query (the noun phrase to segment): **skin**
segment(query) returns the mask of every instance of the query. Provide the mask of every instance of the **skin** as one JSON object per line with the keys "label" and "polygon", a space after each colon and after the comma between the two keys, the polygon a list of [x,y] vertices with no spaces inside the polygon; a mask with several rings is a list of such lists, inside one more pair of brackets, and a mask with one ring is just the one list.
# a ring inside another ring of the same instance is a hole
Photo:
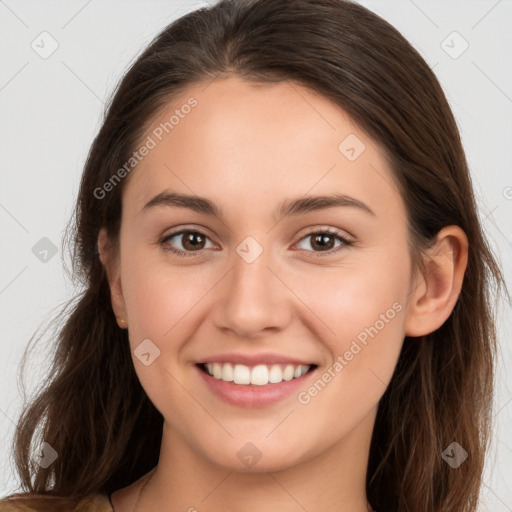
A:
{"label": "skin", "polygon": [[[378,403],[392,377],[405,336],[420,336],[436,330],[449,316],[459,295],[467,262],[467,237],[457,225],[444,228],[425,259],[428,271],[425,276],[414,274],[407,244],[407,215],[381,148],[337,106],[311,90],[291,83],[256,85],[233,76],[191,86],[154,119],[146,136],[193,95],[199,103],[138,165],[125,182],[119,252],[111,250],[105,229],[98,238],[100,257],[107,270],[115,315],[127,322],[134,367],[147,394],[165,419],[159,464],[140,497],[137,510],[250,512],[264,510],[297,511],[367,512],[365,481],[370,443]],[[403,307],[308,404],[300,404],[295,393],[276,404],[261,408],[240,407],[224,402],[207,389],[194,366],[197,361],[218,353],[231,352],[289,354],[319,365],[314,378],[306,379],[303,389],[308,389],[368,326],[372,326],[396,302]],[[276,221],[273,212],[284,199],[341,192],[365,203],[375,215],[353,207],[334,207]],[[140,213],[147,201],[164,190],[207,197],[224,211],[224,219],[179,207],[159,206]],[[132,512],[144,479],[112,494],[115,512]],[[132,352],[147,337],[160,349],[160,356],[146,367]],[[352,162],[337,147],[351,133],[365,143],[365,151]],[[247,236],[253,237],[264,251],[249,265],[235,250]],[[324,250],[308,235],[326,227],[355,242],[346,247],[334,236]],[[207,237],[197,251],[180,235],[159,244],[165,236],[184,228],[195,229]],[[262,453],[256,465],[246,467],[236,454],[249,441]],[[190,253],[191,257],[180,257],[162,249],[166,245]]]}

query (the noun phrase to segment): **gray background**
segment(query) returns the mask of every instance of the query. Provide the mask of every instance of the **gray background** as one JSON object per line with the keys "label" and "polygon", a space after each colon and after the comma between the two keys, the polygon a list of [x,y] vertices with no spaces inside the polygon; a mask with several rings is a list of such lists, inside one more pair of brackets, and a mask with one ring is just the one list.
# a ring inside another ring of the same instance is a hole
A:
{"label": "gray background", "polygon": [[[60,305],[72,296],[73,288],[64,270],[61,243],[64,228],[71,214],[86,153],[99,126],[105,100],[126,68],[160,29],[177,17],[207,3],[195,1],[26,1],[0,0],[0,142],[0,224],[1,228],[0,277],[0,497],[17,489],[10,449],[15,421],[22,405],[18,382],[18,369],[23,349],[38,328],[45,327]],[[428,0],[368,0],[361,2],[394,25],[421,53],[437,75],[454,111],[467,153],[484,228],[510,282],[512,214],[512,0],[436,1]],[[503,302],[499,305],[501,341],[495,411],[495,432],[490,456],[487,461],[481,511],[512,512],[512,373],[511,309]],[[29,393],[34,391],[47,365],[47,338],[37,345],[26,374]],[[49,56],[39,54],[52,49],[52,44],[59,47]]]}

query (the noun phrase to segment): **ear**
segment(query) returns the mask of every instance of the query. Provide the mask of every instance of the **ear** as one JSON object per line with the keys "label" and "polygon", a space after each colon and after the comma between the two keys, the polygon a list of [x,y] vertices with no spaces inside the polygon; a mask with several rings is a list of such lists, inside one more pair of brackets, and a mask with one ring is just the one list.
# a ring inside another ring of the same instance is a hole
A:
{"label": "ear", "polygon": [[117,255],[117,251],[114,251],[112,245],[105,228],[102,228],[99,233],[97,242],[98,248],[99,258],[105,269],[110,288],[112,307],[118,323],[121,328],[127,327],[128,322],[120,277],[119,261]]}
{"label": "ear", "polygon": [[406,336],[416,337],[428,334],[439,328],[449,317],[457,301],[461,290],[468,259],[468,241],[465,232],[458,226],[449,226],[442,229],[437,235],[435,245],[427,251],[425,258],[426,274],[419,277],[412,290],[406,322],[405,331]]}

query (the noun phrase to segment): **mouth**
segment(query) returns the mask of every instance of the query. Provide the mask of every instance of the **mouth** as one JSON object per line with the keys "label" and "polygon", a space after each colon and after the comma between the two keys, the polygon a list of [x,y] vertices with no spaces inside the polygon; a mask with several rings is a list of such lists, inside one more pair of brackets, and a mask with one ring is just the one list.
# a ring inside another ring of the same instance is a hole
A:
{"label": "mouth", "polygon": [[299,393],[302,388],[306,387],[316,373],[317,365],[282,363],[246,365],[242,364],[218,361],[218,362],[199,363],[195,365],[199,376],[206,386],[206,390],[214,396],[226,403],[239,407],[263,408],[278,404],[285,400],[290,400]]}
{"label": "mouth", "polygon": [[235,364],[228,362],[216,362],[212,363],[198,363],[197,366],[202,372],[216,380],[239,386],[268,386],[273,387],[281,383],[299,379],[312,372],[317,368],[317,364],[311,364],[307,365],[301,364],[296,365],[292,364],[281,363],[268,365],[264,364],[258,364],[250,366],[242,364]]}

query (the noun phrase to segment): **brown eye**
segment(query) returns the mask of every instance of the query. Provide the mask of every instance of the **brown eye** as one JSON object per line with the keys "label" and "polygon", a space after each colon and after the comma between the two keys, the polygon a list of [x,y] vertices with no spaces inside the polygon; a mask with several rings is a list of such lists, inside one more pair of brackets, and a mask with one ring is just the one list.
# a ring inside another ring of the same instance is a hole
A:
{"label": "brown eye", "polygon": [[[205,242],[210,239],[201,232],[194,230],[182,230],[171,234],[164,238],[161,242],[162,247],[166,250],[181,256],[188,256],[194,254],[186,254],[189,253],[199,252],[205,248]],[[174,239],[179,240],[183,249],[173,247],[170,242]]]}
{"label": "brown eye", "polygon": [[182,241],[183,247],[187,250],[193,250],[202,249],[204,245],[205,241],[205,237],[201,234],[197,232],[186,232],[181,235],[183,236]]}
{"label": "brown eye", "polygon": [[[307,245],[314,250],[310,252],[331,254],[336,253],[345,246],[349,246],[353,244],[353,241],[349,240],[337,232],[327,229],[310,233],[301,239],[302,244],[304,240],[311,239],[301,249],[308,250]],[[336,241],[342,242],[335,248]],[[314,254],[318,256],[322,256],[325,254]]]}

